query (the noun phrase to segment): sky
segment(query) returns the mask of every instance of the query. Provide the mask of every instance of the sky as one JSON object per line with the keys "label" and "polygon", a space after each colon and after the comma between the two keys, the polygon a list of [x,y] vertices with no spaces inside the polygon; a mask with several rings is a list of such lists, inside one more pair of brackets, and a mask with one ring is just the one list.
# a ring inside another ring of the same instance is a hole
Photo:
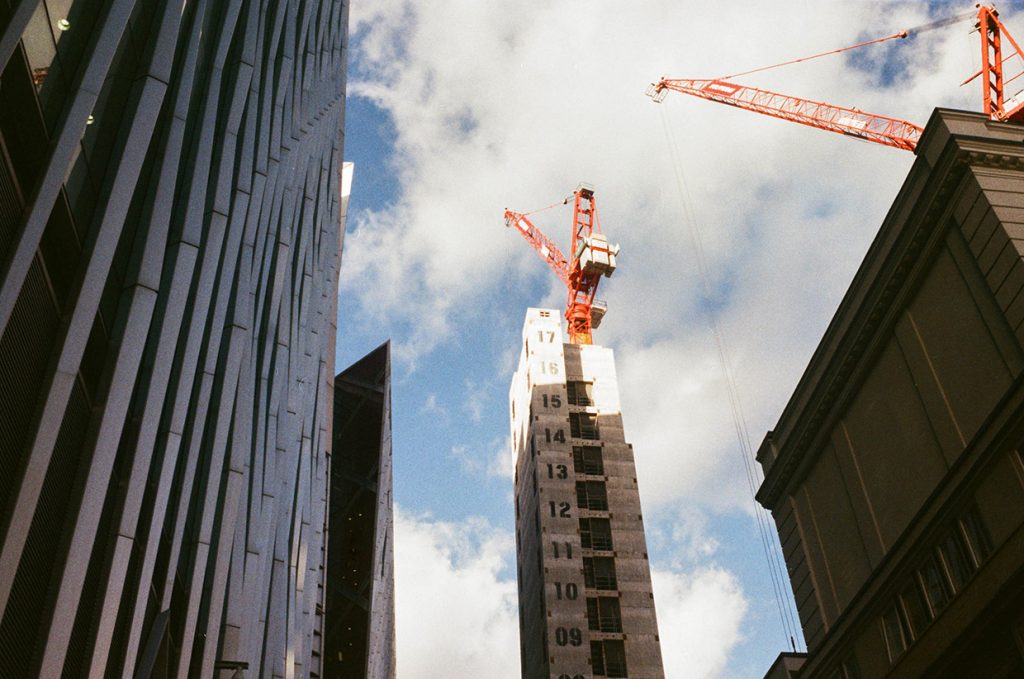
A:
{"label": "sky", "polygon": [[[356,163],[340,274],[338,370],[391,339],[398,667],[402,679],[520,676],[515,570],[513,488],[507,402],[527,307],[563,309],[565,289],[544,262],[501,217],[506,207],[523,213],[561,201],[582,180],[594,185],[602,230],[621,247],[617,272],[598,291],[610,307],[594,341],[615,351],[626,437],[634,447],[667,678],[761,677],[780,651],[789,650],[793,595],[786,580],[780,609],[761,538],[744,459],[776,423],[915,158],[913,154],[673,93],[657,105],[643,93],[657,79],[716,77],[829,50],[971,10],[973,2],[733,2],[566,0],[353,1],[344,158]],[[980,67],[980,47],[968,21],[901,40],[736,79],[739,83],[904,119],[923,126],[936,106],[980,110],[980,85],[959,86]],[[567,250],[572,208],[559,206],[530,216],[550,238]],[[1004,23],[1024,35],[1022,3],[1000,3]],[[730,405],[730,373],[741,419],[739,428]],[[725,343],[728,371],[723,367],[715,337]]]}

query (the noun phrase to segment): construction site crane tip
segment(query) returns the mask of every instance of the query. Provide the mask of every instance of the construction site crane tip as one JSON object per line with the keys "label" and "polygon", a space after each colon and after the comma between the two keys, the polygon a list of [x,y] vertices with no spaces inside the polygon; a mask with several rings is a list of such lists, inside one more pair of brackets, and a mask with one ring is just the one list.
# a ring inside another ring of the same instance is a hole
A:
{"label": "construction site crane tip", "polygon": [[599,226],[593,185],[581,182],[573,192],[573,215],[571,248],[572,258],[568,258],[525,214],[505,208],[504,215],[506,227],[513,226],[545,261],[568,289],[565,316],[568,323],[569,342],[575,344],[592,344],[592,331],[599,326],[607,307],[595,299],[597,288],[602,277],[609,277],[614,273],[619,247],[608,243]]}
{"label": "construction site crane tip", "polygon": [[[1024,89],[1008,99],[1004,92],[1006,84],[1023,75],[1024,71],[1011,77],[1004,76],[1004,64],[1014,56],[1024,61],[1024,52],[1000,20],[995,6],[978,4],[975,11],[946,18],[884,37],[838,49],[714,79],[684,79],[662,78],[648,87],[646,93],[656,103],[662,102],[670,90],[770,116],[896,148],[914,151],[923,130],[920,126],[904,120],[782,94],[731,82],[731,78],[813,59],[941,27],[974,16],[977,20],[975,26],[981,37],[982,68],[962,84],[982,76],[982,109],[992,120],[1024,123]],[[1003,50],[1004,37],[1012,50]],[[1005,58],[1004,51],[1011,51]]]}

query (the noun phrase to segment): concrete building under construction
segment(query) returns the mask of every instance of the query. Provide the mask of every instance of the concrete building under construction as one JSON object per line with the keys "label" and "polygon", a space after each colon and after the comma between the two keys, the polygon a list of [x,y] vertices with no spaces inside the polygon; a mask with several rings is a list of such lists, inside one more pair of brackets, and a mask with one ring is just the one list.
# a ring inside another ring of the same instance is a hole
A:
{"label": "concrete building under construction", "polygon": [[564,343],[559,311],[529,308],[526,317],[520,361],[510,389],[512,444],[516,452],[515,501],[522,677],[529,679],[581,679],[595,677],[634,677],[661,679],[664,675],[632,446],[625,441],[612,350],[597,345]]}

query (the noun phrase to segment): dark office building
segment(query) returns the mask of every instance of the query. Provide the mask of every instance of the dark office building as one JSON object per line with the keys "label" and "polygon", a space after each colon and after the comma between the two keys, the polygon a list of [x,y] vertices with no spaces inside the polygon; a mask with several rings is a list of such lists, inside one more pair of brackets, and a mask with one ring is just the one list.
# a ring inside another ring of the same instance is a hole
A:
{"label": "dark office building", "polygon": [[[766,475],[757,499],[774,514],[807,645],[799,679],[1016,677],[1024,671],[1024,386],[1024,126],[994,122],[979,114],[937,109],[922,136],[915,163],[775,430],[768,434],[757,455]],[[768,675],[789,677],[800,659],[786,653]]]}
{"label": "dark office building", "polygon": [[278,677],[320,676],[324,541],[341,209],[341,137],[346,71],[347,1],[333,0],[0,0],[0,676]]}
{"label": "dark office building", "polygon": [[328,538],[324,641],[325,677],[395,679],[395,638],[391,418],[389,343],[385,343],[338,375],[334,382],[334,443],[330,467],[329,534]]}

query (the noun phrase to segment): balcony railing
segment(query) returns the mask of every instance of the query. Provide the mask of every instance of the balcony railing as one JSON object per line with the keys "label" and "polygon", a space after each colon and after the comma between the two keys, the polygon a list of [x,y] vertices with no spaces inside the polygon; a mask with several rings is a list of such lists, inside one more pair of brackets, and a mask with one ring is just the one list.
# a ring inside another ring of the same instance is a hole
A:
{"label": "balcony railing", "polygon": [[626,666],[624,661],[606,659],[605,664],[605,672],[604,676],[618,678],[628,677],[627,673]]}
{"label": "balcony railing", "polygon": [[589,539],[584,541],[583,547],[596,550],[609,551],[613,550],[613,545],[611,535],[590,534]]}
{"label": "balcony railing", "polygon": [[593,589],[608,591],[613,591],[617,589],[617,579],[615,575],[594,574],[590,579],[590,582],[584,584]]}
{"label": "balcony railing", "polygon": [[590,620],[590,630],[611,633],[622,633],[622,622],[620,617],[602,617],[598,620]]}

